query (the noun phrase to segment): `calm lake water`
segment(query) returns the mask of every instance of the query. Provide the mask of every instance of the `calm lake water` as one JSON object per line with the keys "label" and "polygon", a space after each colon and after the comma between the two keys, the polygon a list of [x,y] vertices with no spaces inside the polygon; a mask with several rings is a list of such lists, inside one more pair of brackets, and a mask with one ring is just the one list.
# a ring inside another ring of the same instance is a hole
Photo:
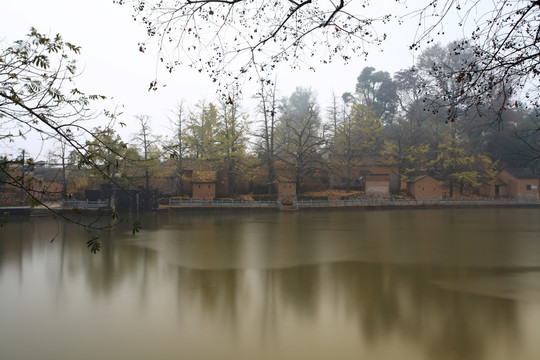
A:
{"label": "calm lake water", "polygon": [[87,235],[77,227],[50,219],[11,219],[0,231],[0,358],[6,360],[123,359],[233,359],[237,360],[274,359],[414,359],[535,360],[540,358],[540,209],[442,209],[436,210],[397,210],[279,213],[172,213],[143,216],[144,231],[133,237],[128,228],[103,236],[104,249],[95,256],[86,249]]}

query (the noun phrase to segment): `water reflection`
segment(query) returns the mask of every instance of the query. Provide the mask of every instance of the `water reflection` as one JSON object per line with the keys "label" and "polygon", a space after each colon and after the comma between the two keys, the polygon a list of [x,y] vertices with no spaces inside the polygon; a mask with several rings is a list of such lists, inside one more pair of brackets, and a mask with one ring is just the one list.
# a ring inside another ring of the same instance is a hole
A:
{"label": "water reflection", "polygon": [[146,230],[134,238],[127,229],[104,236],[104,250],[97,256],[89,254],[79,228],[47,219],[10,223],[0,232],[0,349],[5,359],[94,359],[98,357],[121,359],[224,359],[358,359],[508,359],[537,359],[540,349],[536,337],[540,316],[540,275],[538,210],[385,211],[369,212],[279,214],[164,214],[143,219]]}
{"label": "water reflection", "polygon": [[[519,344],[517,305],[509,300],[489,298],[458,292],[449,292],[431,284],[433,279],[478,276],[475,270],[439,268],[421,268],[349,262],[303,267],[269,270],[208,270],[178,269],[178,295],[180,312],[198,310],[197,327],[210,322],[212,326],[203,326],[206,330],[210,328],[234,338],[245,336],[267,343],[282,345],[284,335],[305,336],[307,332],[316,339],[319,332],[325,333],[324,341],[331,343],[338,339],[356,338],[357,342],[374,348],[385,347],[389,339],[418,348],[425,358],[456,359],[493,359],[494,339],[504,339],[506,343]],[[340,358],[352,357],[347,348],[344,354],[337,350]],[[282,355],[279,348],[273,348],[277,355]],[[311,344],[316,349],[318,344]]]}

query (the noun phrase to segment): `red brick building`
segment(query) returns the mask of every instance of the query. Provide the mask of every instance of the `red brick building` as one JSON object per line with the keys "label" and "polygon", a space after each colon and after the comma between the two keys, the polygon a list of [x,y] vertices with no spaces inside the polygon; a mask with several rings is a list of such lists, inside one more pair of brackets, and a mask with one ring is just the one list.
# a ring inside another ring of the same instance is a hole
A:
{"label": "red brick building", "polygon": [[492,189],[492,193],[495,197],[502,196],[506,191],[509,198],[524,199],[539,199],[540,178],[528,169],[506,169],[508,170],[503,170],[497,175],[497,179],[501,182],[496,182]]}
{"label": "red brick building", "polygon": [[441,185],[439,181],[428,175],[423,175],[412,180],[407,183],[407,191],[413,198],[418,199],[428,199],[439,200],[443,198],[443,190]]}
{"label": "red brick building", "polygon": [[193,171],[191,182],[192,188],[192,198],[199,200],[213,200],[216,196],[216,189],[217,171]]}

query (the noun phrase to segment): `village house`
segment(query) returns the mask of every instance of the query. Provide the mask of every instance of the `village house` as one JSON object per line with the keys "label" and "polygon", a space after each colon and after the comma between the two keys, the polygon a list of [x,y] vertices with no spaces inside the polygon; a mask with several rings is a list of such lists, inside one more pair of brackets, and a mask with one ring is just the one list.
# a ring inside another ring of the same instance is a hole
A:
{"label": "village house", "polygon": [[439,200],[443,198],[443,190],[441,185],[439,181],[432,177],[428,175],[424,175],[416,178],[412,180],[407,183],[407,191],[413,198],[427,200],[425,199],[435,200]]}
{"label": "village house", "polygon": [[[0,205],[16,205],[27,204],[32,197],[40,201],[57,200],[61,198],[63,188],[61,180],[61,168],[55,168],[45,167],[43,162],[36,162],[36,164],[28,165],[24,165],[24,175],[22,171],[23,167],[17,164],[10,166],[7,172],[10,175],[4,181],[0,181]],[[15,182],[23,181],[27,190],[22,190]]]}
{"label": "village house", "polygon": [[[169,159],[159,165],[160,169],[154,180],[156,186],[164,196],[191,196],[193,192],[193,177],[197,172],[204,171],[215,172],[215,197],[229,197],[234,195],[234,193],[248,193],[250,190],[250,183],[248,177],[244,174],[236,175],[233,182],[227,172],[217,160],[207,159],[203,160],[199,159],[183,159],[180,161],[177,159]],[[196,182],[198,174],[194,176]]]}
{"label": "village house", "polygon": [[213,200],[216,196],[217,171],[193,171],[191,180],[192,190],[192,199],[201,200]]}
{"label": "village house", "polygon": [[[328,155],[327,159],[331,164],[333,170],[329,177],[329,186],[333,189],[343,189],[348,188],[358,190],[365,190],[365,177],[370,174],[387,175],[389,182],[389,189],[390,193],[396,194],[400,192],[400,184],[397,166],[390,162],[388,158],[381,156],[367,156],[357,160],[351,168],[350,174],[347,170],[347,165],[343,163],[343,160],[338,157]],[[350,175],[350,179],[346,178]]]}
{"label": "village house", "polygon": [[517,199],[539,199],[540,178],[528,169],[518,168],[513,169],[507,169],[503,170],[497,175],[497,179],[495,183],[483,189],[483,195],[490,197],[499,198],[507,197]]}
{"label": "village house", "polygon": [[479,189],[479,195],[489,198],[509,198],[508,189],[508,184],[497,177],[494,183],[490,184],[486,184],[482,185]]}
{"label": "village house", "polygon": [[34,184],[33,188],[36,193],[41,195],[40,200],[57,200],[61,199],[64,191],[62,177],[62,169],[53,167],[45,167],[41,166],[35,168],[34,173],[33,184]]}

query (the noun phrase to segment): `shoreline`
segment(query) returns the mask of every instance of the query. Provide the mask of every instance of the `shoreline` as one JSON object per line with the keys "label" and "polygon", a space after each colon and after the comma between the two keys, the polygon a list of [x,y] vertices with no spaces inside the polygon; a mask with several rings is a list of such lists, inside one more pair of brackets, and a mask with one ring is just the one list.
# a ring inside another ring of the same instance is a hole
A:
{"label": "shoreline", "polygon": [[[463,208],[540,208],[540,200],[495,199],[491,200],[465,200],[461,199],[445,200],[398,200],[381,199],[377,200],[349,201],[340,200],[316,201],[301,201],[285,204],[278,203],[271,206],[260,206],[260,203],[252,202],[244,202],[240,204],[226,204],[211,201],[178,205],[161,205],[158,209],[139,211],[143,213],[154,212],[173,212],[194,211],[198,212],[229,211],[265,211],[288,212],[349,210],[380,210],[403,209],[445,209],[452,208],[456,209]],[[29,217],[52,216],[56,214],[97,215],[113,211],[106,208],[96,208],[78,209],[59,207],[52,207],[48,209],[44,207],[16,206],[0,207],[0,217],[22,216]]]}

